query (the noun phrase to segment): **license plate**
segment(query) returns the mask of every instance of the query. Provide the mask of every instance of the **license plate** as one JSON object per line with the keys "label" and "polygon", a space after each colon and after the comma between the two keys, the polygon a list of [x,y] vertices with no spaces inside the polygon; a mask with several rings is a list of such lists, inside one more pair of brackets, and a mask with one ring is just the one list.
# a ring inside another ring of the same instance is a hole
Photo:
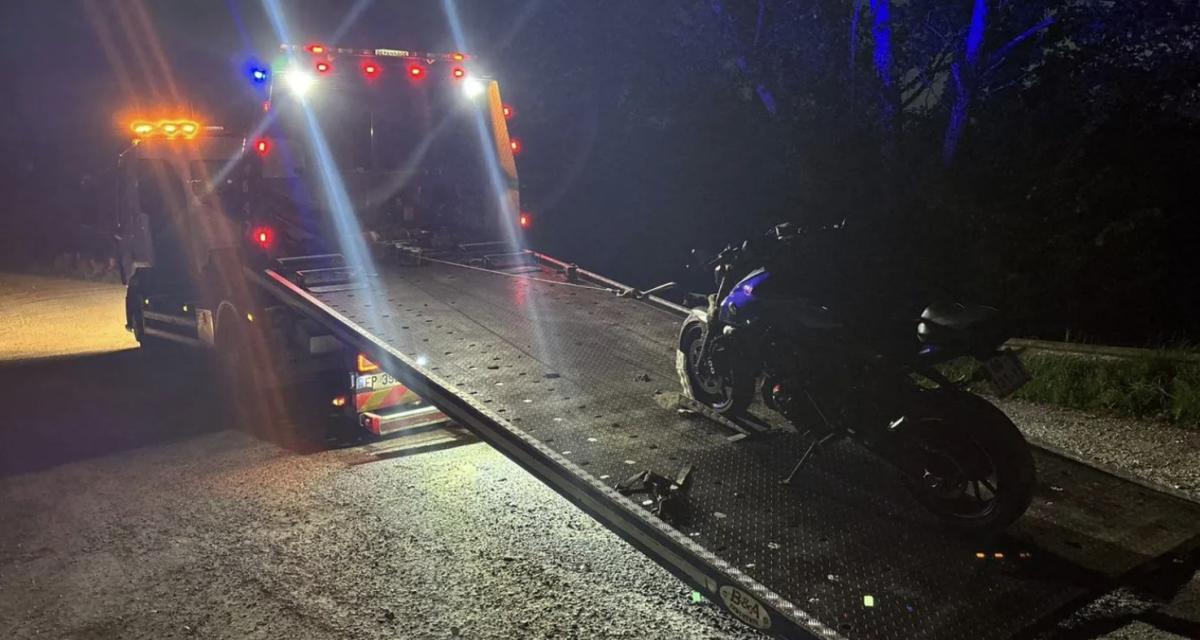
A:
{"label": "license plate", "polygon": [[397,380],[389,374],[382,372],[372,374],[356,376],[356,391],[361,391],[385,388],[397,384]]}
{"label": "license plate", "polygon": [[984,367],[988,375],[993,392],[999,397],[1004,397],[1009,395],[1031,380],[1031,376],[1027,372],[1018,357],[1013,352],[1005,351],[991,358],[984,362]]}

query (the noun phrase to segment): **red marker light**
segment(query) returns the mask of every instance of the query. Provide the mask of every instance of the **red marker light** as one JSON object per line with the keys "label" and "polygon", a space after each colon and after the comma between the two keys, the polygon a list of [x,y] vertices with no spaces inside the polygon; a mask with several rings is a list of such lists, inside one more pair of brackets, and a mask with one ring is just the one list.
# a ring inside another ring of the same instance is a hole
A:
{"label": "red marker light", "polygon": [[362,66],[362,70],[365,76],[369,77],[374,77],[378,75],[381,70],[379,66],[372,62],[365,62]]}
{"label": "red marker light", "polygon": [[515,111],[512,107],[508,105],[504,105],[502,109],[503,115],[506,119],[511,119],[515,115]]}
{"label": "red marker light", "polygon": [[265,156],[269,153],[270,149],[270,143],[267,139],[263,138],[257,141],[255,145],[255,149],[260,156]]}
{"label": "red marker light", "polygon": [[274,242],[274,230],[268,226],[259,226],[252,229],[251,234],[251,238],[255,244],[264,249],[270,249]]}
{"label": "red marker light", "polygon": [[464,78],[466,74],[465,70],[461,67],[454,67],[452,71],[452,75],[455,79],[459,79]]}
{"label": "red marker light", "polygon": [[413,78],[420,78],[424,75],[425,71],[424,67],[416,64],[413,64],[408,67],[408,74]]}
{"label": "red marker light", "polygon": [[514,138],[510,140],[510,148],[513,154],[515,155],[520,153],[522,149],[522,145],[519,139]]}
{"label": "red marker light", "polygon": [[527,229],[531,227],[532,221],[532,216],[527,212],[521,212],[518,217],[518,222],[519,226],[523,229]]}
{"label": "red marker light", "polygon": [[325,46],[318,44],[311,44],[306,48],[310,53],[317,54],[321,54],[325,52]]}
{"label": "red marker light", "polygon": [[323,74],[329,72],[332,68],[330,63],[324,61],[316,63],[316,71]]}

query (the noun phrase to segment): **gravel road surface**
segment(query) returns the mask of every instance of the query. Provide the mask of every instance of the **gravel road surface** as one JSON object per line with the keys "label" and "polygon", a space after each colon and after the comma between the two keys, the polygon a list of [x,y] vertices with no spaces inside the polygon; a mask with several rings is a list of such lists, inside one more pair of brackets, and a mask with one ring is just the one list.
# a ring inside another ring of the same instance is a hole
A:
{"label": "gravel road surface", "polygon": [[[234,427],[217,392],[202,381],[212,373],[203,362],[148,360],[124,333],[120,286],[0,274],[0,472],[0,638],[758,638],[710,604],[692,602],[690,589],[513,464],[482,444],[365,463],[364,448],[346,440],[330,445],[304,425],[252,432]],[[1192,434],[1156,430],[1029,405],[1004,405],[1020,424],[1041,439],[1196,494],[1199,442]],[[1140,592],[1114,592],[1046,638],[1181,639],[1157,626],[1151,613],[1162,604]]]}

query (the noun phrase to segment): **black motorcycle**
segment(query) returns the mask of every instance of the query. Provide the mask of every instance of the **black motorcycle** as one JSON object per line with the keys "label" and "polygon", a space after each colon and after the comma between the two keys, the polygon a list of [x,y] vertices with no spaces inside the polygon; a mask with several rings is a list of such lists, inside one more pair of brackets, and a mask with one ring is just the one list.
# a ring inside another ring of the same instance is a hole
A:
{"label": "black motorcycle", "polygon": [[679,368],[686,395],[724,415],[744,413],[759,394],[766,407],[781,414],[796,429],[811,436],[813,441],[784,482],[790,484],[805,461],[823,444],[848,436],[896,467],[913,496],[948,527],[971,533],[993,533],[1015,521],[1029,506],[1036,478],[1029,443],[1003,412],[942,374],[935,366],[966,355],[981,363],[972,379],[988,379],[998,396],[1007,395],[1030,379],[1013,352],[1000,349],[1008,337],[994,308],[975,305],[932,303],[919,314],[891,316],[853,291],[846,291],[828,261],[812,257],[836,246],[840,230],[806,233],[784,223],[763,239],[727,247],[712,261],[717,287],[706,308],[695,308],[682,325],[679,340]]}

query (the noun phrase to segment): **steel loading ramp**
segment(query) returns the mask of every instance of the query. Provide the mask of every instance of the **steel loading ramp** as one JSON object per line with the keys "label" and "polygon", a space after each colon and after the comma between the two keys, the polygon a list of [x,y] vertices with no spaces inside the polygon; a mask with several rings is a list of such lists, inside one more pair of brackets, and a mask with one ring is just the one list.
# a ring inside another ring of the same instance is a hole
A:
{"label": "steel loading ramp", "polygon": [[[451,416],[736,617],[772,635],[790,638],[1009,638],[1054,618],[1114,581],[1195,546],[1200,529],[1200,507],[1044,451],[1035,456],[1043,485],[1030,511],[1005,541],[985,549],[946,534],[905,492],[891,468],[848,443],[827,448],[802,471],[793,487],[779,484],[807,442],[788,432],[731,440],[725,426],[676,410],[675,341],[680,317],[671,310],[595,287],[562,284],[445,264],[416,267],[384,266],[361,287],[317,286],[307,291],[276,271],[255,275],[278,299],[317,320]],[[613,487],[644,470],[671,477],[689,468],[689,485],[671,525],[651,512],[647,494],[621,495]]]}

